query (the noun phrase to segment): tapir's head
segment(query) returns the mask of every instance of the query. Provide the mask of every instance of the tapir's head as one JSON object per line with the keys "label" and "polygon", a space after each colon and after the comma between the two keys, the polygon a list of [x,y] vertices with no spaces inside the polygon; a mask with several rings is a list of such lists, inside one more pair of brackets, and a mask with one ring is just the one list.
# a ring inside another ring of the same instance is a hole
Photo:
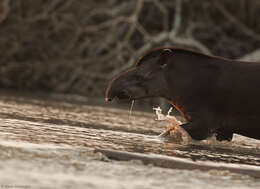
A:
{"label": "tapir's head", "polygon": [[151,97],[166,97],[165,94],[167,94],[168,86],[165,77],[165,72],[170,61],[170,58],[174,53],[172,49],[168,48],[160,48],[162,49],[153,50],[145,55],[146,56],[141,57],[134,67],[129,69],[115,77],[110,83],[106,91],[106,101],[110,101],[114,98],[134,100],[139,99]]}

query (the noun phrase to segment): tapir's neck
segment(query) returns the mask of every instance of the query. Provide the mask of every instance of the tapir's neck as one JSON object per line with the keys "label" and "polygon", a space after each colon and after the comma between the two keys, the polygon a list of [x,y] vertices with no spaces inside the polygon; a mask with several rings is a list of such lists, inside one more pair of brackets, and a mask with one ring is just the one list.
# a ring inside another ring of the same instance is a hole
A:
{"label": "tapir's neck", "polygon": [[191,121],[191,117],[185,108],[181,103],[178,103],[178,100],[175,100],[175,101],[171,99],[167,99],[172,106],[180,113],[183,118],[185,118],[185,120],[189,122]]}

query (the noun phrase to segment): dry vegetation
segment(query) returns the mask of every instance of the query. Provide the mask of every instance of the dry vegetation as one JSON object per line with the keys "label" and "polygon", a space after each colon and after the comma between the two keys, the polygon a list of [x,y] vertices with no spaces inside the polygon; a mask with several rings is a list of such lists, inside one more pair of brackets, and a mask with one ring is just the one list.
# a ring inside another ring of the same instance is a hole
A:
{"label": "dry vegetation", "polygon": [[122,70],[133,64],[140,55],[150,48],[163,45],[174,45],[187,46],[208,54],[220,55],[230,58],[240,58],[260,60],[260,54],[258,50],[260,46],[260,26],[259,21],[260,1],[252,0],[230,0],[226,1],[198,0],[105,0],[0,0],[0,46],[1,50],[0,63],[0,86],[7,88],[64,92],[103,96],[104,89],[109,79]]}

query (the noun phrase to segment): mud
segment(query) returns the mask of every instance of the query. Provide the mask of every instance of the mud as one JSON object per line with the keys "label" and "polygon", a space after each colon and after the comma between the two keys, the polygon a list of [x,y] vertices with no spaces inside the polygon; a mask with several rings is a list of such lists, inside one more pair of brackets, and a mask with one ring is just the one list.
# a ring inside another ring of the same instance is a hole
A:
{"label": "mud", "polygon": [[[0,158],[0,186],[12,188],[95,188],[166,188],[170,187],[189,188],[221,188],[225,187],[232,188],[260,188],[260,145],[259,141],[236,135],[233,141],[229,143],[218,143],[214,138],[200,142],[179,143],[170,139],[164,139],[157,137],[167,126],[167,122],[158,122],[154,120],[155,115],[151,113],[133,111],[130,119],[128,110],[111,108],[106,105],[98,106],[89,105],[92,99],[77,98],[72,100],[68,98],[38,97],[34,96],[18,95],[2,92],[0,98],[0,147],[1,151]],[[145,165],[143,161],[130,159],[122,161],[113,160],[99,153],[94,153],[94,149],[102,149],[139,154],[144,154],[152,158],[156,155],[166,158],[178,158],[200,165],[195,169],[173,169],[157,167],[156,163]],[[255,171],[259,171],[259,177],[248,174],[238,174],[227,169],[232,167]],[[218,170],[214,169],[200,170],[200,167],[212,165],[226,167],[226,170]]]}

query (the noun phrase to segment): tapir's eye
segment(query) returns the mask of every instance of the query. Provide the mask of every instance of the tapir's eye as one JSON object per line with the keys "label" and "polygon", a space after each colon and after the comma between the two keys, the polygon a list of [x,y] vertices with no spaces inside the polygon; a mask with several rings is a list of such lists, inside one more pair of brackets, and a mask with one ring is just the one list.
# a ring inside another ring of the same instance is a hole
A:
{"label": "tapir's eye", "polygon": [[171,49],[164,49],[161,53],[157,62],[158,62],[161,68],[164,68],[168,65],[166,64],[169,57],[173,55],[173,53]]}

